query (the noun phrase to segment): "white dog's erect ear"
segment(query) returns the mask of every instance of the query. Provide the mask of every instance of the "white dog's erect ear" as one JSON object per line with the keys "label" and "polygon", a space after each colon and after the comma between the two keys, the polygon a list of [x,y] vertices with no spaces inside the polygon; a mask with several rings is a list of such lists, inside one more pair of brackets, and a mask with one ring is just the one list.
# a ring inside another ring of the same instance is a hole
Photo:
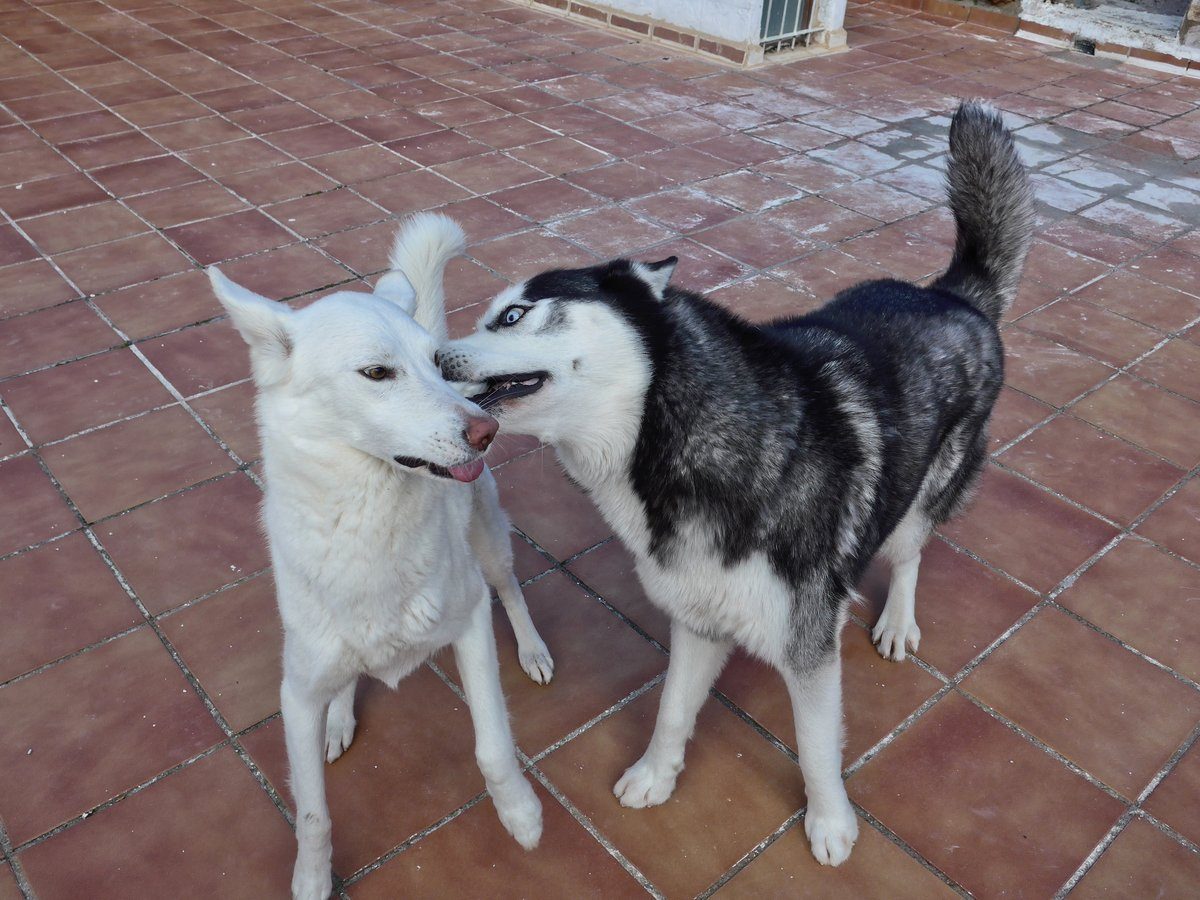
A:
{"label": "white dog's erect ear", "polygon": [[392,270],[381,276],[374,290],[375,295],[395,303],[403,309],[410,316],[414,315],[417,299],[415,290],[411,283],[404,273],[398,270]]}
{"label": "white dog's erect ear", "polygon": [[263,385],[277,382],[286,376],[292,345],[291,329],[288,320],[294,313],[284,304],[269,300],[237,284],[226,277],[215,267],[209,266],[206,271],[218,300],[230,315],[232,322],[249,346],[256,381]]}
{"label": "white dog's erect ear", "polygon": [[672,256],[654,263],[635,262],[632,266],[632,271],[649,286],[652,292],[658,299],[662,299],[663,295],[678,262],[677,256]]}

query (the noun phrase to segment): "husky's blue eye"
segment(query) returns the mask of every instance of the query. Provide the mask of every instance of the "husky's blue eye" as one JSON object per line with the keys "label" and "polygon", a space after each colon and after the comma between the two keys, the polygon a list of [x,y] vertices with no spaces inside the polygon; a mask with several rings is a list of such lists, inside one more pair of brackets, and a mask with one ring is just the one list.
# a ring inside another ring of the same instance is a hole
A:
{"label": "husky's blue eye", "polygon": [[528,309],[518,306],[510,306],[501,314],[500,319],[501,323],[506,326],[511,326],[516,324],[525,314]]}

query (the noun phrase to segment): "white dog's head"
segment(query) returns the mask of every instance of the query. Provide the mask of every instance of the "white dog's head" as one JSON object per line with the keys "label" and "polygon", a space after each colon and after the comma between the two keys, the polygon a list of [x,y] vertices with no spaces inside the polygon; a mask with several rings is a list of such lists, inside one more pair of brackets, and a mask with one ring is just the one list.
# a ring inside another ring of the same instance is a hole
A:
{"label": "white dog's head", "polygon": [[436,339],[411,317],[416,295],[406,277],[396,270],[382,277],[374,293],[340,291],[297,311],[255,294],[212,268],[208,270],[215,293],[249,346],[254,379],[259,390],[260,415],[287,443],[333,449],[347,447],[407,469],[435,477],[472,481],[483,471],[482,455],[497,431],[497,421],[454,391],[439,374]]}
{"label": "white dog's head", "polygon": [[472,335],[446,344],[439,355],[444,375],[511,430],[534,435],[549,443],[563,443],[600,433],[639,404],[652,374],[660,317],[657,313],[677,260],[673,257],[653,264],[618,260],[588,268],[545,272],[504,291],[494,299]]}

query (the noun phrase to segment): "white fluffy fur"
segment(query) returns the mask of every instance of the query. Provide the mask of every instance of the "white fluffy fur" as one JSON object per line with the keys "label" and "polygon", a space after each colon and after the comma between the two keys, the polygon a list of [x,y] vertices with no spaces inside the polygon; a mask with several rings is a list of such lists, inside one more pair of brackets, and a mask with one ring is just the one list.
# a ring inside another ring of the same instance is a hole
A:
{"label": "white fluffy fur", "polygon": [[[331,823],[325,798],[323,768],[348,748],[354,734],[354,686],[359,675],[370,674],[393,686],[441,647],[453,645],[476,732],[476,756],[503,825],[523,847],[534,848],[541,834],[541,807],[518,765],[501,690],[486,580],[497,588],[516,633],[522,665],[535,682],[548,682],[554,665],[529,616],[512,570],[508,527],[489,471],[470,485],[396,465],[394,456],[417,457],[450,468],[479,456],[464,439],[464,419],[484,413],[444,383],[433,361],[438,342],[426,329],[444,334],[441,271],[462,245],[461,230],[443,217],[423,216],[410,221],[399,234],[392,261],[400,268],[385,275],[374,294],[338,292],[298,311],[255,295],[210,269],[214,289],[250,347],[256,381],[267,490],[262,513],[269,538],[285,639],[281,701],[297,816],[298,853],[291,886],[294,898],[326,898],[331,890]],[[359,370],[376,364],[394,368],[395,377],[371,382]]]}

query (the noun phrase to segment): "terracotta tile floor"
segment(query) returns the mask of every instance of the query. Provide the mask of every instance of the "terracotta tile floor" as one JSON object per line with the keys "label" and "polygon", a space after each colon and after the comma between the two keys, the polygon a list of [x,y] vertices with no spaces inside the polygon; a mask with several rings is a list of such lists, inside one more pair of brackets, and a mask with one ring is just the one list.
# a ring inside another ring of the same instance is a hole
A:
{"label": "terracotta tile floor", "polygon": [[387,3],[370,0],[0,0],[0,814],[0,897],[272,897],[285,892],[294,848],[278,701],[279,626],[256,509],[261,487],[245,353],[197,269],[214,261],[251,287],[297,305],[380,272],[397,215],[439,208],[463,221],[473,246],[447,273],[453,329],[467,329],[485,298],[540,267],[621,254],[682,257],[677,277],[755,320],[808,309],[855,280],[889,274],[920,280],[945,265],[953,232],[940,187],[948,112],[959,95],[986,95],[1007,113],[1038,183],[1040,230],[1006,333],[1010,371],[993,426],[993,459],[974,508],[930,544],[920,579],[921,652],[901,665],[880,660],[867,637],[887,589],[884,571],[872,569],[845,637],[848,789],[863,821],[856,853],[841,870],[819,870],[807,852],[790,712],[779,680],[754,662],[735,657],[704,710],[675,798],[654,811],[621,809],[609,787],[647,742],[667,656],[668,622],[642,595],[625,549],[534,440],[504,435],[491,458],[515,526],[516,568],[558,666],[552,687],[534,687],[519,670],[508,625],[496,616],[504,679],[517,738],[547,810],[542,848],[526,854],[500,831],[473,760],[468,717],[447,655],[390,691],[361,684],[357,741],[329,773],[339,891],[351,896],[831,896],[1195,896],[1200,879],[1200,478],[1200,82],[1101,61],[879,4],[850,4],[850,53],[743,73],[498,0]]}

